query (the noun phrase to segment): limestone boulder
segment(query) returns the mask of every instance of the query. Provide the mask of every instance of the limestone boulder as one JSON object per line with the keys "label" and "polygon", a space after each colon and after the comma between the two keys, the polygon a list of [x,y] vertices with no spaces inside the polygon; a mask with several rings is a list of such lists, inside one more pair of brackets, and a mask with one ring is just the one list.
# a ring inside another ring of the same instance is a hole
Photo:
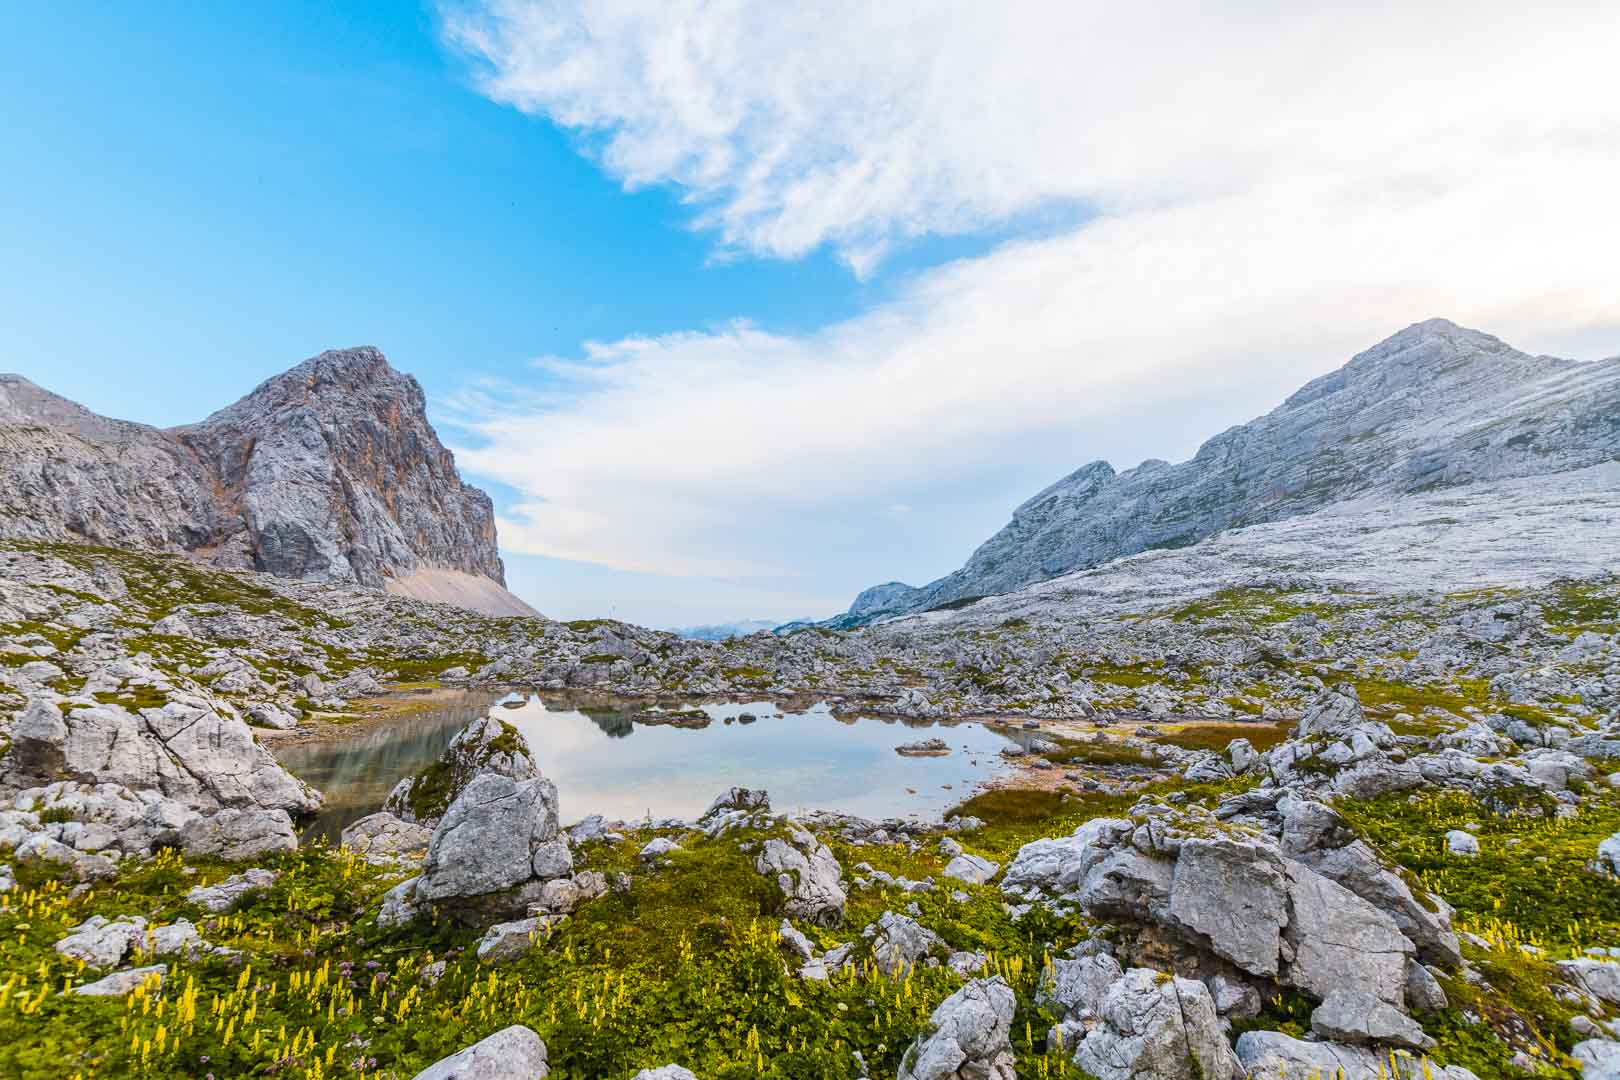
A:
{"label": "limestone boulder", "polygon": [[545,1042],[531,1028],[514,1024],[432,1065],[415,1075],[414,1080],[542,1080],[550,1073]]}
{"label": "limestone boulder", "polygon": [[940,1004],[931,1015],[929,1033],[919,1037],[903,1056],[897,1075],[898,1080],[1016,1080],[1015,1061],[1011,1045],[1011,1027],[1017,1001],[1011,987],[1000,977],[972,980]]}

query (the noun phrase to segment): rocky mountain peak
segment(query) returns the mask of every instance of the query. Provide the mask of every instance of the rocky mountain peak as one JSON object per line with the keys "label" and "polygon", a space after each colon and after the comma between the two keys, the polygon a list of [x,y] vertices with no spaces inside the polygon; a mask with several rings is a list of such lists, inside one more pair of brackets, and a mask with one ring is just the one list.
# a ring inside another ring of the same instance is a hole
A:
{"label": "rocky mountain peak", "polygon": [[262,383],[250,394],[196,424],[166,430],[102,417],[15,376],[0,382],[0,476],[9,481],[0,497],[0,535],[48,539],[83,539],[105,544],[188,551],[214,564],[303,579],[349,581],[508,614],[533,612],[505,590],[491,501],[483,491],[465,484],[425,414],[425,393],[414,378],[396,371],[375,346],[325,351]]}
{"label": "rocky mountain peak", "polygon": [[973,553],[963,568],[920,589],[868,589],[834,625],[845,626],[1011,590],[1138,552],[1191,545],[1224,530],[1308,514],[1351,498],[1395,496],[1488,480],[1541,476],[1582,468],[1620,457],[1620,359],[1590,363],[1523,353],[1489,334],[1433,318],[1405,328],[1298,390],[1272,412],[1210,438],[1190,460],[1172,465],[1155,459],[1118,474],[1105,461],[1092,462],[1020,504],[1005,527]]}

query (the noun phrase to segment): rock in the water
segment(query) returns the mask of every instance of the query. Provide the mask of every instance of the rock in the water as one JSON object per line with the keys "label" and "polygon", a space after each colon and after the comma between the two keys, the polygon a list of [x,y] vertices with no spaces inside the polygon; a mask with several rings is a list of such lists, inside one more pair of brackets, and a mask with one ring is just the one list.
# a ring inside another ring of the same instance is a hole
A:
{"label": "rock in the water", "polygon": [[71,994],[95,997],[125,997],[140,987],[149,983],[155,988],[161,985],[167,970],[166,963],[117,972],[96,981],[72,988]]}
{"label": "rock in the water", "polygon": [[1016,1004],[1013,990],[1001,977],[971,980],[937,1007],[930,1016],[930,1033],[919,1037],[903,1056],[897,1080],[1016,1080],[1015,1062],[1011,1044],[1011,1026]]}
{"label": "rock in the water", "polygon": [[895,747],[895,752],[902,756],[943,756],[951,754],[951,747],[943,740],[938,737],[901,744]]}
{"label": "rock in the water", "polygon": [[1099,1080],[1241,1080],[1245,1072],[1225,1039],[1211,995],[1203,983],[1162,974],[1150,969],[1136,968],[1126,972],[1107,991],[1098,1011],[1100,1023],[1086,1035],[1073,1056],[1075,1063]]}
{"label": "rock in the water", "polygon": [[775,879],[785,899],[783,913],[790,917],[804,920],[820,926],[835,927],[842,924],[846,899],[842,877],[842,868],[831,850],[806,831],[795,828],[789,830],[787,839],[773,838],[767,840],[755,862],[755,871]]}
{"label": "rock in the water", "polygon": [[525,1026],[515,1025],[504,1029],[430,1066],[416,1075],[414,1080],[542,1080],[549,1075],[546,1046],[537,1033]]}
{"label": "rock in the water", "polygon": [[1311,1015],[1311,1030],[1324,1040],[1356,1044],[1385,1044],[1419,1050],[1432,1048],[1436,1043],[1424,1033],[1420,1025],[1392,1006],[1362,991],[1341,989],[1329,993]]}
{"label": "rock in the water", "polygon": [[440,757],[421,774],[401,780],[390,793],[382,809],[406,822],[435,826],[474,779],[483,774],[501,775],[517,782],[540,778],[525,739],[514,726],[492,713],[473,721],[455,736]]}

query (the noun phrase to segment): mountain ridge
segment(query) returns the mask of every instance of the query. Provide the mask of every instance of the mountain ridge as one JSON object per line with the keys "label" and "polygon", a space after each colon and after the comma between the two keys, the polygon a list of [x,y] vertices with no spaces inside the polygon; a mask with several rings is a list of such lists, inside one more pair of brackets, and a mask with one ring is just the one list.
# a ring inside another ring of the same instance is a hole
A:
{"label": "mountain ridge", "polygon": [[1189,460],[1172,464],[1154,459],[1118,473],[1107,461],[1089,462],[1017,506],[1008,524],[974,551],[962,568],[919,588],[894,581],[862,591],[846,613],[822,625],[846,627],[998,594],[1143,551],[1186,546],[1232,528],[1283,520],[1368,494],[1409,494],[1433,488],[1566,471],[1620,458],[1620,358],[1586,362],[1522,353],[1493,336],[1439,318],[1407,327],[1301,387],[1270,412],[1210,437]]}
{"label": "mountain ridge", "polygon": [[18,375],[0,375],[0,537],[74,541],[185,552],[214,566],[261,571],[292,579],[343,581],[454,602],[493,614],[532,615],[534,610],[506,590],[489,495],[462,481],[450,451],[441,444],[426,416],[424,392],[414,378],[393,369],[380,349],[364,346],[323,352],[263,382],[246,396],[197,422],[167,429],[101,416]]}

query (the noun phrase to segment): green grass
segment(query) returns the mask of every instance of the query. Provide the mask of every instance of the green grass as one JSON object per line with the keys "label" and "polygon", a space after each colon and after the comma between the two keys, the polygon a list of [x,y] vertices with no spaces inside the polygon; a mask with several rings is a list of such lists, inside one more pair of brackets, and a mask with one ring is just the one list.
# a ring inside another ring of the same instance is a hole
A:
{"label": "green grass", "polygon": [[1259,753],[1268,750],[1288,739],[1293,725],[1286,723],[1217,723],[1189,725],[1154,737],[1154,741],[1163,742],[1186,749],[1201,749],[1223,753],[1230,742],[1236,739],[1246,739]]}
{"label": "green grass", "polygon": [[[1461,924],[1489,933],[1500,933],[1561,952],[1620,941],[1620,885],[1588,869],[1600,841],[1620,829],[1620,796],[1607,792],[1590,794],[1577,814],[1564,818],[1494,813],[1470,794],[1452,791],[1337,803],[1347,818],[1386,855],[1417,875],[1424,885],[1454,906]],[[1479,857],[1464,860],[1446,853],[1444,832],[1466,826],[1481,839]]]}

